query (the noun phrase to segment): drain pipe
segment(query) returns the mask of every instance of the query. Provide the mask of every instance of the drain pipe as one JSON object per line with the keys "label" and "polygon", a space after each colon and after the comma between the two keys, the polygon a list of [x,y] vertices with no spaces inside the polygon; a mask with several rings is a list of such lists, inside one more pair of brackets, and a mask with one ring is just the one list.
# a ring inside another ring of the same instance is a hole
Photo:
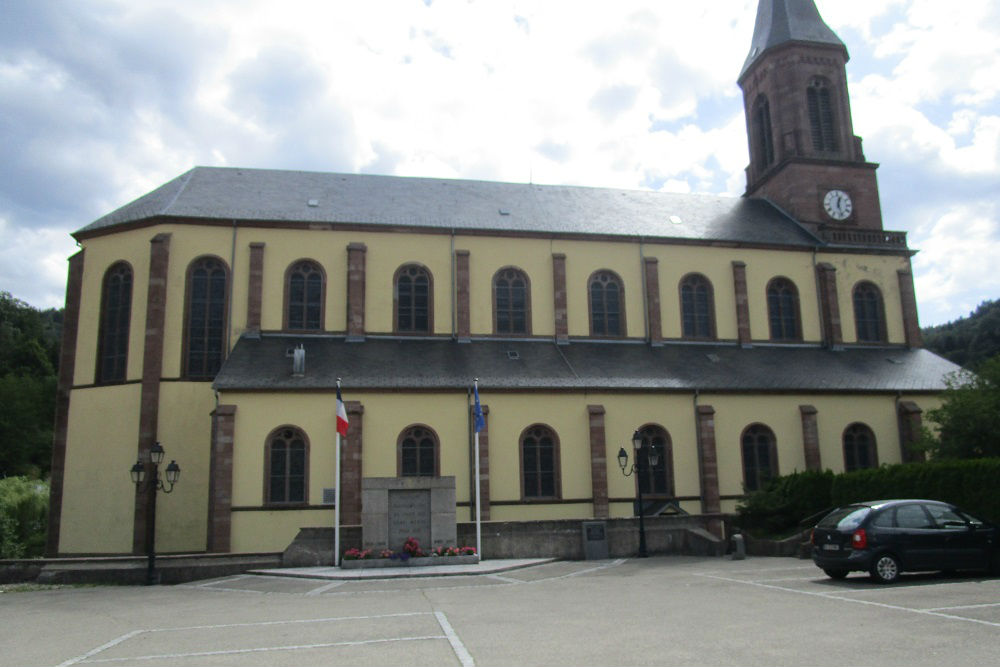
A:
{"label": "drain pipe", "polygon": [[451,289],[450,298],[451,306],[450,310],[451,316],[451,333],[453,341],[457,339],[457,300],[455,244],[455,229],[452,227],[450,237],[450,275]]}

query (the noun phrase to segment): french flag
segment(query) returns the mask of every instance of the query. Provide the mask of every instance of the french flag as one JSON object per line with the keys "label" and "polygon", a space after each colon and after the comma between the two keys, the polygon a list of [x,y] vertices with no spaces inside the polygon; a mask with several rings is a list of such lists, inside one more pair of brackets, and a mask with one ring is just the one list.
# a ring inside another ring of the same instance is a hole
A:
{"label": "french flag", "polygon": [[338,383],[336,396],[337,398],[336,413],[337,431],[342,437],[346,437],[348,430],[348,419],[344,403],[342,399],[339,383]]}

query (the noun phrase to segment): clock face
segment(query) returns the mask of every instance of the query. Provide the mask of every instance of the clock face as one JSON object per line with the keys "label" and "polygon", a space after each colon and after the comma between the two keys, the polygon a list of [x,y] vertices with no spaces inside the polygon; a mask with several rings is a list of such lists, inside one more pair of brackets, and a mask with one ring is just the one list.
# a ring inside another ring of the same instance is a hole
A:
{"label": "clock face", "polygon": [[847,219],[851,214],[853,210],[853,204],[849,195],[841,190],[836,189],[828,191],[823,200],[824,209],[829,216],[835,220],[841,221]]}

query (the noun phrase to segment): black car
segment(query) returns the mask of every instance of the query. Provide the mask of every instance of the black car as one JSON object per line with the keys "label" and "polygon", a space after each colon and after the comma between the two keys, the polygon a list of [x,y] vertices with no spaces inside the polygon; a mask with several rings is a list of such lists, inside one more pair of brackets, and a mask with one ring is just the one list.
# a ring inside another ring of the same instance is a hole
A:
{"label": "black car", "polygon": [[928,500],[887,500],[860,503],[838,508],[823,518],[812,531],[812,559],[830,578],[841,579],[852,571],[868,571],[874,580],[883,583],[895,582],[902,571],[917,571],[975,569],[1000,570],[1000,528],[975,517],[951,504]]}

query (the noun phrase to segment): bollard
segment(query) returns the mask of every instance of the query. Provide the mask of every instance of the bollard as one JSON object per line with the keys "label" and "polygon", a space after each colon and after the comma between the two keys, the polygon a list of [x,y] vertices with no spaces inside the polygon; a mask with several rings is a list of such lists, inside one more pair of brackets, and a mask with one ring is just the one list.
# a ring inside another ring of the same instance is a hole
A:
{"label": "bollard", "polygon": [[746,548],[744,538],[742,534],[737,533],[732,536],[733,548],[732,560],[743,560],[746,556]]}

